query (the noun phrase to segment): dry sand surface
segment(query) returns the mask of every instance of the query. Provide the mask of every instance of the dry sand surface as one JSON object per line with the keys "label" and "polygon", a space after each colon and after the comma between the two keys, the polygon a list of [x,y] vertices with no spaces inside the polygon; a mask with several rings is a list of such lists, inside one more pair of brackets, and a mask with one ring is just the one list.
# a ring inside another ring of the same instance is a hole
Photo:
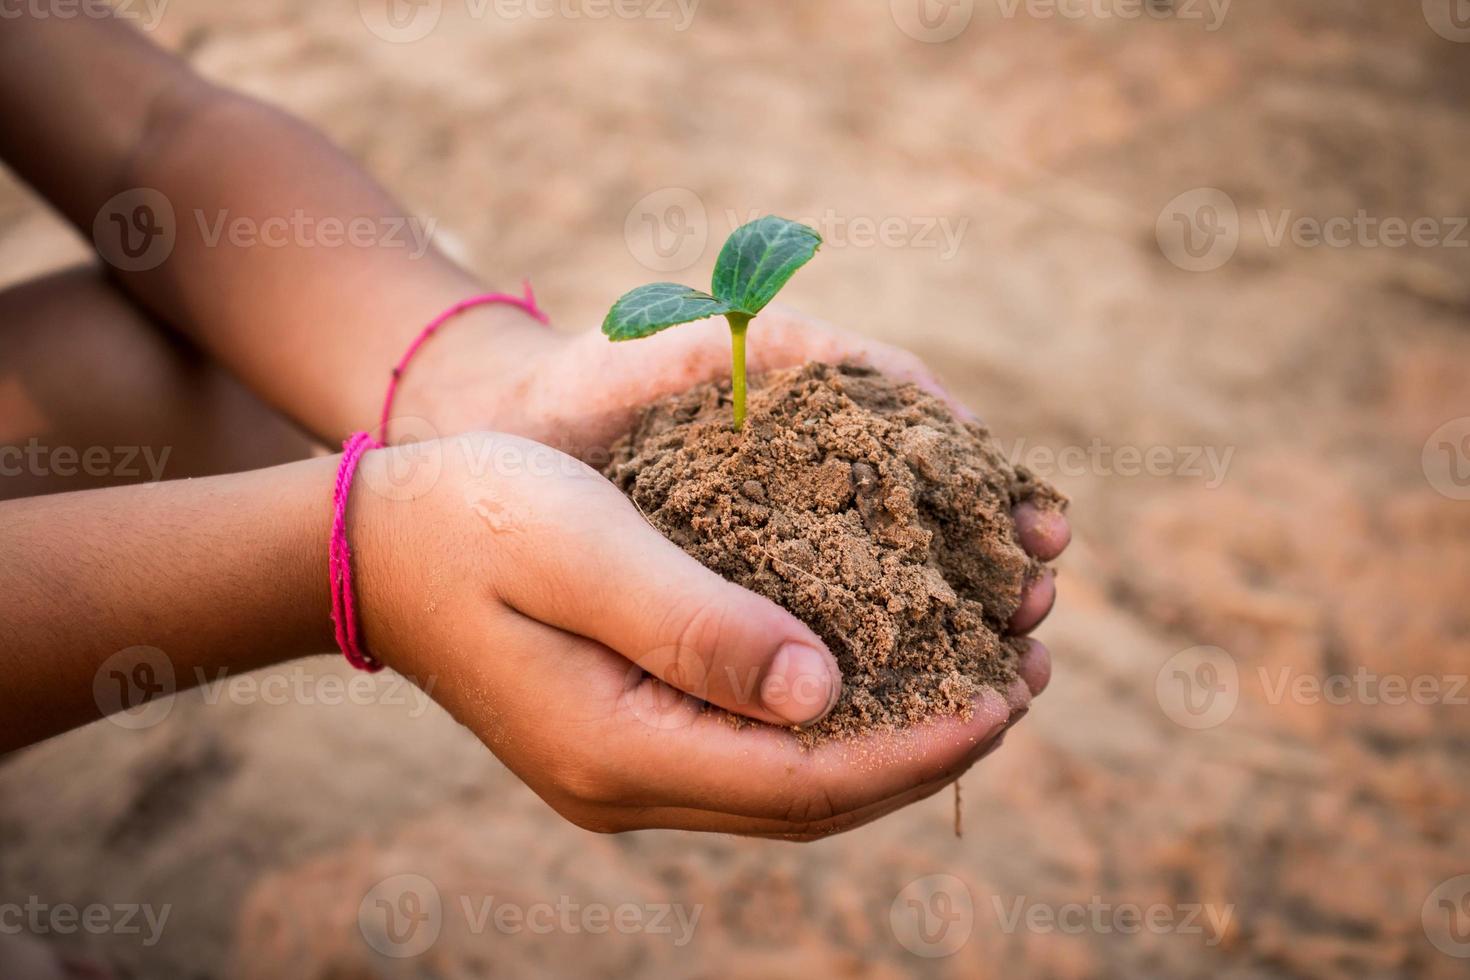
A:
{"label": "dry sand surface", "polygon": [[[1470,234],[1442,218],[1470,214],[1470,46],[1436,34],[1417,2],[1237,0],[1216,32],[1201,20],[1040,17],[982,1],[964,33],[943,44],[908,37],[887,2],[702,3],[685,31],[675,19],[501,16],[452,0],[422,41],[389,44],[368,30],[355,5],[175,0],[153,34],[210,75],[280,103],[321,126],[426,216],[475,268],[506,284],[528,274],[563,328],[591,327],[619,291],[650,278],[638,202],[696,201],[691,281],[706,272],[730,223],[758,210],[814,220],[830,244],[782,298],[801,309],[917,350],[1029,462],[1071,496],[1076,541],[1060,563],[1062,603],[1041,632],[1056,660],[1055,682],[1003,748],[964,780],[969,835],[954,839],[947,794],[851,834],[806,847],[665,832],[599,838],[565,824],[435,707],[398,702],[386,678],[375,706],[299,703],[320,698],[181,694],[162,723],[134,732],[105,721],[19,754],[0,766],[0,899],[170,906],[161,942],[131,933],[56,937],[149,978],[634,976],[1464,976],[1462,882],[1436,887],[1470,870],[1470,693],[1455,680],[1470,670],[1470,503],[1463,476],[1434,462],[1467,431],[1430,436],[1470,411]],[[688,944],[678,932],[475,928],[487,898],[497,903],[703,907]],[[1219,269],[1190,273],[1171,263],[1169,201],[1201,186],[1223,189],[1238,208],[1239,249]],[[19,187],[0,185],[0,276],[8,283],[85,256],[83,247]],[[1436,218],[1443,246],[1273,242],[1281,217],[1349,217]],[[440,900],[437,941],[418,957],[381,956],[364,940],[383,907],[411,914],[421,875]],[[277,672],[312,692],[346,668],[326,657]],[[1175,928],[1129,930],[1128,903],[1173,915]],[[887,244],[864,241],[864,222],[896,218]],[[1407,703],[1392,677],[1429,679]],[[1350,683],[1313,698],[1311,684],[1344,675]],[[1155,448],[1151,475],[1127,455]]]}

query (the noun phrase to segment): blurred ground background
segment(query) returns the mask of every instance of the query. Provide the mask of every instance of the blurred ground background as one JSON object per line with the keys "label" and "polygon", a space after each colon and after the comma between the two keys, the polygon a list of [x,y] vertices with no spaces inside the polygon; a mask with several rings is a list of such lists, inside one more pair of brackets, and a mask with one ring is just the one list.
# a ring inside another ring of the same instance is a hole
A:
{"label": "blurred ground background", "polygon": [[[164,722],[134,732],[103,722],[6,759],[0,769],[0,900],[171,906],[161,942],[130,934],[52,936],[146,977],[881,976],[1463,976],[1470,947],[1470,689],[1470,441],[1470,234],[1453,218],[1470,214],[1470,19],[1433,0],[1237,0],[1224,11],[1187,0],[1142,15],[1126,0],[1054,6],[954,0],[845,3],[703,1],[688,19],[670,2],[637,17],[594,17],[588,4],[507,8],[432,0],[390,22],[381,3],[171,0],[152,35],[211,75],[288,107],[332,134],[496,282],[533,276],[544,304],[566,329],[595,325],[609,300],[668,257],[698,283],[726,232],[756,210],[811,220],[830,245],[784,296],[793,306],[917,350],[989,421],[1001,441],[1072,495],[1075,541],[1061,563],[1062,603],[1041,632],[1057,662],[1054,684],[1000,751],[965,779],[968,835],[954,839],[947,793],[856,833],[806,847],[659,832],[602,839],[563,823],[447,717],[386,692],[373,707],[178,697]],[[459,902],[702,904],[691,942],[666,934],[476,932]],[[0,279],[6,284],[79,259],[87,250],[20,187],[0,184]],[[370,945],[375,884],[404,912],[401,874],[422,876],[442,899],[438,940],[415,957],[383,956]],[[1275,236],[1279,222],[1358,216],[1435,222],[1402,248],[1360,226],[1336,245]],[[1172,927],[1131,932],[1111,912],[1130,904],[1172,913]],[[326,657],[282,672],[313,690],[342,666]]]}

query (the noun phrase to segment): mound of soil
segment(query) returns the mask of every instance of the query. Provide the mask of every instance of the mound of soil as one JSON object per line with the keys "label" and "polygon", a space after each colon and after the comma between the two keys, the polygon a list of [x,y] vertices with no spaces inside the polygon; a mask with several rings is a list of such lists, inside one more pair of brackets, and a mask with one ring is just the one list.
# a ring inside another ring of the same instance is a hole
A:
{"label": "mound of soil", "polygon": [[648,407],[631,433],[615,445],[605,473],[660,531],[707,567],[781,605],[806,622],[837,656],[845,686],[834,712],[803,735],[813,741],[906,724],[938,714],[965,714],[986,685],[1003,689],[1013,680],[1023,641],[1001,635],[1019,602],[1024,584],[1041,569],[1018,545],[1010,508],[1027,498],[1044,507],[1065,507],[1065,498],[1022,468],[1010,465],[983,425],[959,421],[944,403],[912,384],[896,382],[865,368],[814,363],[754,378],[744,432],[732,431],[729,382],[701,385]]}

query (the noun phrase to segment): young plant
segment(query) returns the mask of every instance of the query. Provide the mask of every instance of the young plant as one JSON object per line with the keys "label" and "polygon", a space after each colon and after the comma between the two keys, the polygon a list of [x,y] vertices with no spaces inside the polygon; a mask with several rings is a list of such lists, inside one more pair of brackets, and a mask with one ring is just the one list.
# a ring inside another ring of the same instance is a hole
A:
{"label": "young plant", "polygon": [[604,321],[601,331],[613,341],[639,339],[680,324],[724,314],[729,324],[732,338],[732,391],[735,430],[742,429],[746,413],[745,339],[750,320],[765,307],[800,267],[811,259],[823,241],[811,227],[769,215],[738,228],[725,243],[715,265],[710,294],[674,283],[656,283],[636,288],[616,301]]}

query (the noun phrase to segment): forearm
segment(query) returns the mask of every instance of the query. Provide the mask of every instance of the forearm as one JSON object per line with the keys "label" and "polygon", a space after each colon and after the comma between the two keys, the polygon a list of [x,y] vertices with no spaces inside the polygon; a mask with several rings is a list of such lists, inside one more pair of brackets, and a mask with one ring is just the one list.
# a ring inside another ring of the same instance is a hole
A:
{"label": "forearm", "polygon": [[109,656],[132,647],[155,647],[166,659],[179,689],[228,671],[245,671],[284,659],[333,648],[327,579],[327,556],[335,456],[239,475],[32,498],[0,504],[0,729],[0,752],[27,744],[96,717],[102,708],[94,694],[94,679]]}
{"label": "forearm", "polygon": [[[319,133],[279,110],[211,85],[115,19],[20,17],[0,34],[0,153],[87,236],[113,196],[142,187],[167,200],[175,240],[153,268],[114,271],[125,289],[154,314],[188,335],[269,402],[326,440],[375,422],[390,369],[425,320],[483,286],[429,244],[432,222],[408,215],[371,177]],[[550,341],[544,328],[514,309],[496,306],[466,314],[450,342],[430,344],[403,385],[402,412],[430,415],[426,393],[442,364],[472,360],[486,385]],[[116,224],[104,220],[100,249],[108,259],[108,234],[126,234],[132,200]]]}
{"label": "forearm", "polygon": [[[314,129],[268,106],[217,89],[139,158],[128,182],[161,190],[172,201],[178,232],[172,255],[157,269],[123,275],[127,288],[163,319],[179,327],[269,402],[329,442],[376,422],[392,367],[427,320],[451,304],[485,288],[428,243],[429,224],[405,213],[370,177]],[[431,379],[453,360],[473,361],[486,388],[494,386],[500,370],[549,338],[544,327],[516,309],[503,306],[474,310],[425,350],[403,383],[399,413],[429,416],[425,395]],[[346,229],[363,233],[353,241]]]}
{"label": "forearm", "polygon": [[169,104],[168,95],[198,84],[186,67],[121,22],[89,16],[61,18],[25,9],[11,9],[0,28],[0,157],[90,238],[93,218],[104,202],[119,190],[118,179],[137,146],[140,135],[156,121],[152,116]]}

